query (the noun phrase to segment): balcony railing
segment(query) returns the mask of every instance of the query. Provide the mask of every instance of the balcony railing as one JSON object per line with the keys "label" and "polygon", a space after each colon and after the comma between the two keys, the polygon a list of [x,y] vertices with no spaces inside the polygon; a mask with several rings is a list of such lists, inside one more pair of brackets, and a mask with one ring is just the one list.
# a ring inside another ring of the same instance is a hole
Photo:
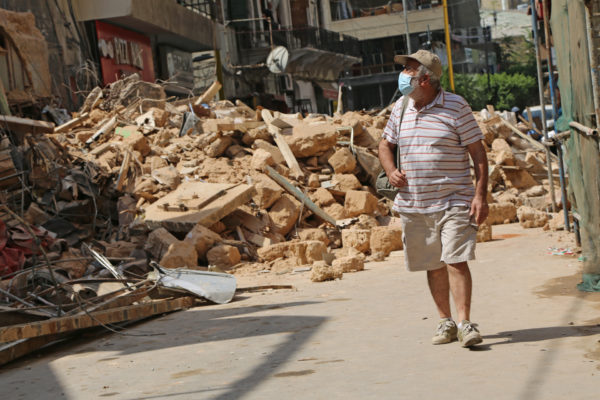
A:
{"label": "balcony railing", "polygon": [[218,6],[214,0],[177,0],[177,3],[193,11],[203,15],[212,19],[218,18]]}
{"label": "balcony railing", "polygon": [[[388,2],[381,1],[363,2],[363,7],[352,5],[353,1],[349,0],[330,0],[331,16],[333,21],[340,20],[387,14],[391,14],[403,12],[403,7],[402,0],[395,0]],[[407,11],[420,10],[440,6],[443,2],[440,0],[407,0]],[[367,7],[368,3],[382,3],[378,6]]]}
{"label": "balcony railing", "polygon": [[284,46],[289,50],[305,48],[313,48],[326,51],[358,57],[360,57],[360,42],[355,38],[351,36],[342,34],[324,29],[311,27],[304,28],[284,29],[274,29],[270,31],[266,29],[251,31],[245,30],[236,32],[238,46],[240,50],[245,50],[261,48],[269,48],[272,46]]}

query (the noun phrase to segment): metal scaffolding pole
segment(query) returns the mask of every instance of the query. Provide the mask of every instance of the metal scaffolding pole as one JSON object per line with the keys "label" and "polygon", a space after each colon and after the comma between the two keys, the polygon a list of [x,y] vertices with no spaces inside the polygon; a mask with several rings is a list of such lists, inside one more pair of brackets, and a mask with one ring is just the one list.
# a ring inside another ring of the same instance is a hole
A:
{"label": "metal scaffolding pole", "polygon": [[[532,15],[532,21],[533,37],[534,41],[536,58],[538,81],[538,86],[541,110],[542,127],[542,131],[545,141],[548,142],[548,136],[545,111],[545,102],[543,92],[543,76],[541,62],[539,37],[537,23],[537,18],[535,4],[534,0],[530,0]],[[550,150],[546,145],[546,157],[548,178],[551,192],[552,212],[556,213],[557,211],[556,198],[554,190],[554,184],[552,172],[551,158],[550,154],[551,154]]]}
{"label": "metal scaffolding pole", "polygon": [[[550,37],[550,33],[548,9],[549,0],[544,0],[543,5],[543,15],[545,38],[545,44],[548,54],[548,64],[550,92],[553,110],[553,118],[556,124],[558,116],[558,112],[555,91],[554,75],[552,57],[552,49]],[[559,177],[561,189],[561,200],[564,217],[565,230],[570,231],[569,215],[567,205],[567,199],[566,182],[564,168],[564,160],[561,141],[557,141],[556,146],[559,165]]]}

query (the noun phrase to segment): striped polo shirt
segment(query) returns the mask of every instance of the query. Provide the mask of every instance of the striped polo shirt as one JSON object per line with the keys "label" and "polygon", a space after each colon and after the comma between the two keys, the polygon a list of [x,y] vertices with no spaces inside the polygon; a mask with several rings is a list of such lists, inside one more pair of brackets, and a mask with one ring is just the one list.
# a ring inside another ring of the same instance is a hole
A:
{"label": "striped polo shirt", "polygon": [[405,213],[431,213],[441,211],[454,206],[465,206],[469,207],[475,192],[470,172],[469,154],[466,146],[484,138],[474,118],[470,107],[461,96],[441,90],[431,103],[419,110],[414,107],[414,100],[410,98],[401,124],[400,119],[403,97],[395,104],[382,137],[389,142],[400,146],[401,167],[406,173],[408,185],[401,188],[394,201],[394,210]]}

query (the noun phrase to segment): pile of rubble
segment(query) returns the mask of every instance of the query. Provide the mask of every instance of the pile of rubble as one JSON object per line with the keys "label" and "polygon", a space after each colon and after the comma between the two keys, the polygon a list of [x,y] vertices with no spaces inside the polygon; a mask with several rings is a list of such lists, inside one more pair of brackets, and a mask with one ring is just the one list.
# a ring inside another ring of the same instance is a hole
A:
{"label": "pile of rubble", "polygon": [[[400,220],[392,215],[390,201],[377,195],[373,187],[380,168],[376,150],[389,115],[389,108],[378,113],[352,112],[337,116],[284,114],[235,101],[212,101],[220,86],[218,81],[200,97],[184,100],[168,100],[162,86],[143,81],[134,74],[105,88],[92,90],[81,110],[68,122],[57,127],[47,123],[11,117],[2,117],[9,135],[0,136],[0,275],[0,297],[8,303],[2,312],[27,325],[0,326],[0,342],[16,340],[15,332],[32,328],[32,317],[38,332],[49,332],[75,318],[79,327],[102,325],[106,322],[126,322],[153,314],[192,306],[198,297],[218,302],[229,301],[237,288],[227,278],[240,273],[309,273],[313,282],[341,278],[344,273],[363,270],[365,261],[382,261],[393,251],[402,249]],[[544,147],[523,134],[530,127],[513,124],[498,116],[483,112],[474,114],[483,132],[490,165],[489,193],[490,215],[478,232],[478,241],[492,240],[492,225],[519,221],[523,227],[561,228],[563,216],[548,213],[551,202]],[[0,361],[14,358],[20,347],[0,352]],[[222,290],[216,294],[202,286],[206,283]],[[20,337],[39,339],[32,329],[29,336]],[[42,333],[41,345],[51,338]],[[552,160],[553,174],[557,173],[556,161]],[[29,350],[36,345],[23,344]]]}
{"label": "pile of rubble", "polygon": [[[382,260],[392,251],[402,249],[399,221],[390,215],[390,201],[378,197],[372,186],[380,167],[375,151],[388,118],[384,112],[377,114],[350,112],[338,116],[283,114],[228,101],[211,102],[219,87],[218,81],[202,97],[169,102],[161,85],[143,82],[135,74],[104,89],[96,88],[73,119],[38,140],[47,143],[46,157],[61,159],[67,164],[55,169],[33,168],[29,178],[36,190],[24,218],[33,225],[42,226],[66,242],[62,253],[52,255],[61,262],[55,266],[73,280],[89,274],[92,260],[84,256],[80,243],[93,241],[92,245],[125,272],[129,267],[143,270],[150,259],[167,268],[202,269],[235,273],[244,270],[283,273],[311,268],[313,281],[364,268],[364,260]],[[491,225],[519,221],[525,227],[551,225],[558,229],[562,218],[548,215],[549,191],[543,146],[514,133],[519,129],[496,114],[485,120],[483,114],[475,113],[484,135],[490,163],[489,203],[491,215],[479,231],[479,241],[491,240]]]}

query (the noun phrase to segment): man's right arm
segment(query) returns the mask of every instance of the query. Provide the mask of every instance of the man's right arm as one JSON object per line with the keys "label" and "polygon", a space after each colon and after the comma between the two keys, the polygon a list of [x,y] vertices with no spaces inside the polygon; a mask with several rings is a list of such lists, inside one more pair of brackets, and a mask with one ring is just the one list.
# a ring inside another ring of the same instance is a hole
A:
{"label": "man's right arm", "polygon": [[399,188],[407,185],[406,177],[404,171],[399,171],[395,163],[394,157],[394,153],[396,150],[396,144],[391,143],[384,139],[382,139],[379,144],[379,159],[382,166],[387,175],[389,180],[392,185]]}

